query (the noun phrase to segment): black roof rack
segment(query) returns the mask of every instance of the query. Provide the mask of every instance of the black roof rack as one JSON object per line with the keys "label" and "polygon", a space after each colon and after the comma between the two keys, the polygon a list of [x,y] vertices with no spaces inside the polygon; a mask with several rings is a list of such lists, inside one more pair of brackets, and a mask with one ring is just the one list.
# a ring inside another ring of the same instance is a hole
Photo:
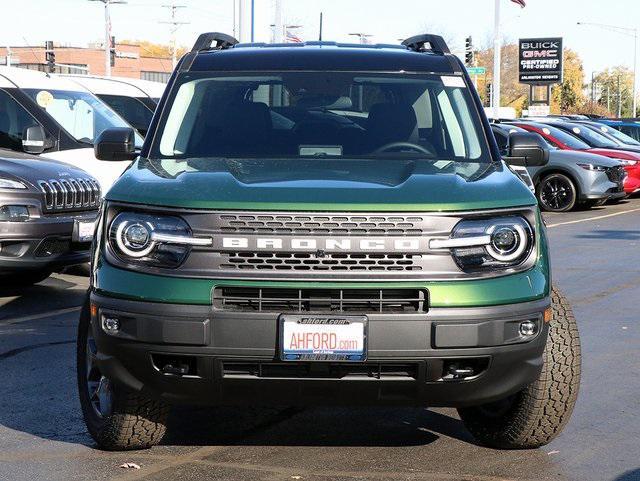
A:
{"label": "black roof rack", "polygon": [[[231,36],[223,33],[215,32],[209,32],[199,35],[199,36],[191,50],[191,52],[196,52],[213,49],[219,49],[221,50],[230,48],[239,43],[238,40]],[[213,48],[212,46],[213,42],[217,42]]]}
{"label": "black roof rack", "polygon": [[[408,38],[402,42],[402,45],[417,52],[421,52],[430,51],[436,54],[444,55],[451,53],[445,41],[442,36],[431,34],[423,34]],[[426,47],[427,43],[430,47]]]}

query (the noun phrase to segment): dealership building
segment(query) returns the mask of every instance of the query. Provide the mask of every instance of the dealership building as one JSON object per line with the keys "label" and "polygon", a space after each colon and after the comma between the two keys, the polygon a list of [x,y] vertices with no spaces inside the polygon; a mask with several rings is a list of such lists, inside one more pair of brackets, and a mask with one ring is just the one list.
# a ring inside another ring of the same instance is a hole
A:
{"label": "dealership building", "polygon": [[[126,77],[162,82],[167,82],[172,70],[171,58],[163,58],[149,55],[141,45],[116,43],[112,62],[111,75],[115,76]],[[55,65],[52,71],[59,73],[105,75],[105,53],[101,45],[93,45],[86,47],[54,46],[52,50],[55,56]],[[47,51],[44,44],[39,46],[20,46],[0,47],[0,66],[9,64],[17,67],[43,71],[50,71],[47,61]]]}

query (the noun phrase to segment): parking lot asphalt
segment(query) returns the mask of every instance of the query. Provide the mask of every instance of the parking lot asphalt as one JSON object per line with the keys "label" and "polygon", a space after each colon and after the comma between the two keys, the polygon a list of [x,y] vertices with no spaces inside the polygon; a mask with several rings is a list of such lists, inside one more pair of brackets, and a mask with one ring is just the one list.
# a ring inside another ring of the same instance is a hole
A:
{"label": "parking lot asphalt", "polygon": [[[635,263],[640,245],[640,198],[615,205],[573,213],[545,215],[551,240],[554,281],[572,301],[579,324],[583,348],[583,376],[580,396],[572,420],[562,435],[548,446],[532,451],[498,451],[476,446],[452,409],[231,409],[177,409],[172,415],[168,435],[162,445],[142,452],[112,453],[97,451],[82,422],[75,384],[75,332],[79,308],[89,279],[83,275],[59,274],[32,288],[17,291],[5,286],[0,292],[0,480],[93,480],[112,479],[207,480],[460,480],[591,480],[640,481],[640,355],[640,329],[637,312],[640,295],[640,266]],[[137,463],[139,470],[119,468],[125,462]]]}

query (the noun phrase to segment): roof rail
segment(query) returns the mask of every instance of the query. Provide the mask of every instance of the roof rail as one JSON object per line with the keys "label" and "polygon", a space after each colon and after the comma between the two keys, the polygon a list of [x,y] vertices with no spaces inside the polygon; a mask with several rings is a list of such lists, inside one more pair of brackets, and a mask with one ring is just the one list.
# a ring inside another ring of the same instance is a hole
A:
{"label": "roof rail", "polygon": [[[448,54],[451,52],[442,36],[431,34],[423,34],[408,38],[402,42],[402,45],[417,52],[422,52],[429,51],[441,55]],[[430,45],[427,49],[426,44]]]}
{"label": "roof rail", "polygon": [[[221,50],[230,48],[239,43],[238,40],[231,36],[223,33],[215,32],[209,32],[199,35],[199,36],[191,50],[191,52],[196,52],[213,49],[219,49]],[[217,42],[213,48],[212,45],[214,41]]]}

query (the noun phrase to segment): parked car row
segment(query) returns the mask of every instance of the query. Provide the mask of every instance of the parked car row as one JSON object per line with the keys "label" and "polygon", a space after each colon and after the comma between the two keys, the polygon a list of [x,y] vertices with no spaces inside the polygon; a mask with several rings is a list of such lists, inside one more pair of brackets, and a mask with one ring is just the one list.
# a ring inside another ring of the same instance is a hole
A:
{"label": "parked car row", "polygon": [[94,152],[94,143],[105,129],[134,127],[138,132],[131,138],[136,148],[140,147],[159,98],[164,90],[164,84],[126,79],[104,79],[86,76],[60,76],[12,67],[0,67],[0,286],[4,287],[36,283],[48,277],[52,271],[88,261],[95,223],[102,196],[130,163],[99,161]]}
{"label": "parked car row", "polygon": [[568,119],[553,117],[532,119],[528,118],[491,124],[498,145],[505,153],[509,144],[509,135],[514,132],[531,132],[539,134],[550,148],[549,163],[543,167],[528,167],[527,171],[542,209],[555,212],[563,212],[571,210],[579,206],[586,207],[601,205],[607,202],[614,202],[640,191],[640,144],[632,138],[606,124],[592,120]]}

